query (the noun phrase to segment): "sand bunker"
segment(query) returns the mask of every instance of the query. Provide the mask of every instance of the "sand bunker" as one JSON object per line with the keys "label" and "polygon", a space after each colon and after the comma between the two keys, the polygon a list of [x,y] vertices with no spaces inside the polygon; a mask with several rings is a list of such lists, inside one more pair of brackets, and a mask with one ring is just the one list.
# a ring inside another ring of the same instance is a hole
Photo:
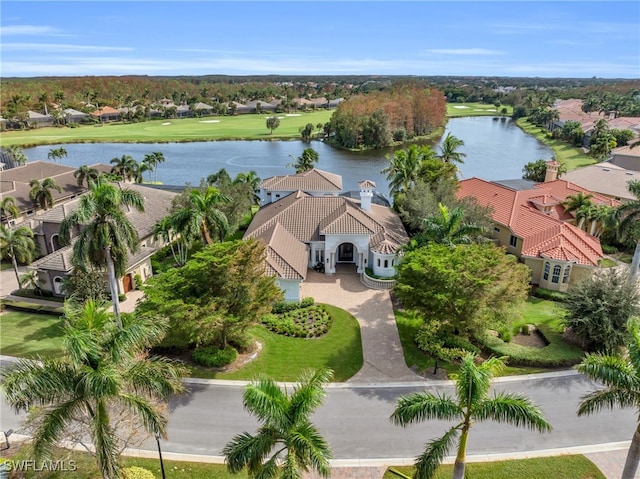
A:
{"label": "sand bunker", "polygon": [[286,114],[287,117],[297,117],[301,116],[301,114]]}
{"label": "sand bunker", "polygon": [[201,120],[200,123],[218,123],[221,121],[219,120]]}
{"label": "sand bunker", "polygon": [[166,126],[171,124],[171,122],[166,122],[162,123],[162,126]]}
{"label": "sand bunker", "polygon": [[453,106],[453,108],[460,109],[467,109],[470,107],[466,106]]}

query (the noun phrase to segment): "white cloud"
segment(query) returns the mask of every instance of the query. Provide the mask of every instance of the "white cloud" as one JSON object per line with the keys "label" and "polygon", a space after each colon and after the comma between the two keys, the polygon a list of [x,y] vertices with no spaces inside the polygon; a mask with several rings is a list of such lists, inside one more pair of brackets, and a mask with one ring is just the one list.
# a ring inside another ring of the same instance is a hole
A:
{"label": "white cloud", "polygon": [[23,50],[42,52],[84,52],[111,51],[131,51],[134,49],[130,47],[115,47],[107,46],[87,45],[65,44],[43,43],[2,43],[2,51],[25,51]]}
{"label": "white cloud", "polygon": [[448,55],[466,55],[471,56],[494,55],[504,55],[505,52],[494,50],[479,48],[463,48],[461,49],[431,49],[425,50],[429,53],[432,53]]}
{"label": "white cloud", "polygon": [[4,36],[8,36],[13,35],[17,36],[22,35],[58,35],[62,33],[54,27],[41,25],[9,25],[7,26],[3,26],[0,30],[0,34]]}

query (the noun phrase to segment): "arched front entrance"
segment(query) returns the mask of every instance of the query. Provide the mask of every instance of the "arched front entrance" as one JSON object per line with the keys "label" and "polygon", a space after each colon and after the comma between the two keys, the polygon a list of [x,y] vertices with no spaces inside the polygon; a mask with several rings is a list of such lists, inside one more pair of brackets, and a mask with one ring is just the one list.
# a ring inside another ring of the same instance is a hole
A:
{"label": "arched front entrance", "polygon": [[338,246],[337,263],[354,263],[354,253],[356,249],[352,243],[343,243]]}
{"label": "arched front entrance", "polygon": [[356,244],[351,242],[343,242],[338,245],[334,251],[330,255],[328,263],[329,263],[329,267],[327,273],[336,273],[336,266],[341,264],[346,265],[351,264],[356,266],[357,273],[361,273],[363,271],[366,264],[366,259],[363,252],[361,252]]}

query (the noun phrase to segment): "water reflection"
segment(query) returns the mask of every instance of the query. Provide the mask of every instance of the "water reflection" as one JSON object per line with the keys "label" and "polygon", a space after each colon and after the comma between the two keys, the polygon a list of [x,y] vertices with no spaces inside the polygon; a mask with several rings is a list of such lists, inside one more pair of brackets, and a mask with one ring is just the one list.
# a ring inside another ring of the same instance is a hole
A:
{"label": "water reflection", "polygon": [[[234,177],[237,173],[253,170],[262,178],[294,172],[287,165],[308,146],[299,141],[219,141],[215,142],[135,144],[123,143],[93,143],[57,145],[65,148],[69,154],[62,163],[76,167],[86,164],[109,163],[112,158],[130,155],[140,162],[147,153],[160,150],[168,161],[158,167],[157,177],[159,181],[170,185],[198,184],[201,179],[223,167]],[[490,180],[519,178],[524,164],[541,158],[551,159],[552,151],[532,137],[522,132],[510,119],[485,117],[451,119],[448,123],[445,134],[450,133],[464,141],[466,145],[460,150],[466,153],[465,163],[460,166],[461,177],[466,178],[474,176]],[[394,148],[360,152],[350,152],[337,149],[315,140],[310,146],[318,151],[320,159],[317,167],[343,175],[343,189],[354,190],[360,180],[368,179],[376,182],[381,193],[388,195],[388,184],[381,170],[387,166],[386,154],[393,153]],[[51,145],[24,149],[29,160],[46,160]]]}

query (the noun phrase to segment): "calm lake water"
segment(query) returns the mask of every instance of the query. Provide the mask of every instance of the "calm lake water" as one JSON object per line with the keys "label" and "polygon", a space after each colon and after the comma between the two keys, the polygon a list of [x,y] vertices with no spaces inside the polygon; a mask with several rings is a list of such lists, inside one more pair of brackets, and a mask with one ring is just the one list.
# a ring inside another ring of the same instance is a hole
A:
{"label": "calm lake water", "polygon": [[[108,163],[115,157],[130,155],[140,162],[148,152],[159,151],[163,153],[167,161],[158,167],[157,179],[167,185],[197,184],[210,174],[224,167],[232,177],[238,173],[253,170],[262,178],[294,172],[293,168],[286,166],[308,146],[298,141],[216,141],[212,142],[135,144],[104,143],[55,145],[64,147],[69,155],[63,159],[63,164],[77,167],[85,164]],[[495,119],[491,117],[472,117],[449,119],[445,134],[449,132],[466,143],[461,149],[466,155],[464,164],[460,166],[460,178],[478,177],[489,180],[521,178],[523,164],[540,159],[550,159],[553,155],[551,150],[531,136],[525,134],[509,119]],[[321,142],[314,141],[310,144],[319,154],[318,168],[342,175],[344,190],[357,190],[357,183],[366,179],[376,181],[378,192],[388,195],[388,186],[385,176],[380,172],[389,164],[384,155],[393,154],[393,149],[388,149],[354,153],[333,148]],[[47,160],[47,154],[53,146],[39,146],[23,150],[30,160]]]}

